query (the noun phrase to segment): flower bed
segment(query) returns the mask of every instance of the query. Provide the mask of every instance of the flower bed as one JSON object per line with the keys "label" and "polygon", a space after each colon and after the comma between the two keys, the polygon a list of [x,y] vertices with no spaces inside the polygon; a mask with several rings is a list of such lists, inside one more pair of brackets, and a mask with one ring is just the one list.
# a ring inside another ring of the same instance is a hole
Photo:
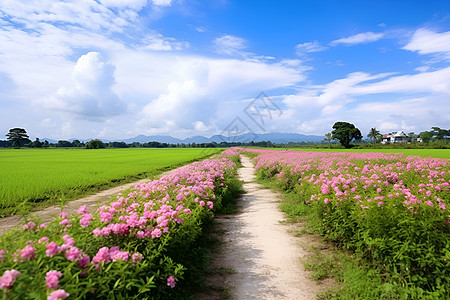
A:
{"label": "flower bed", "polygon": [[[239,185],[235,176],[235,163],[224,157],[195,163],[146,184],[138,184],[128,194],[113,200],[92,212],[85,206],[80,207],[76,214],[69,215],[63,212],[47,225],[31,221],[24,225],[22,230],[13,230],[0,237],[0,288],[4,296],[10,299],[96,299],[168,299],[177,295],[177,285],[183,283],[183,277],[188,271],[185,265],[195,247],[195,243],[201,235],[203,224],[207,224],[214,212],[222,206],[223,202],[233,197]],[[225,153],[229,157],[234,153]]]}
{"label": "flower bed", "polygon": [[404,288],[405,297],[416,298],[428,297],[434,299],[442,299],[450,297],[450,216],[448,208],[450,204],[450,160],[412,156],[405,157],[401,154],[316,152],[288,151],[275,151],[255,157],[257,173],[260,178],[275,180],[280,188],[297,195],[297,205],[302,207],[312,215],[313,225],[320,233],[337,244],[356,253],[359,257],[371,262],[384,276],[384,284]]}

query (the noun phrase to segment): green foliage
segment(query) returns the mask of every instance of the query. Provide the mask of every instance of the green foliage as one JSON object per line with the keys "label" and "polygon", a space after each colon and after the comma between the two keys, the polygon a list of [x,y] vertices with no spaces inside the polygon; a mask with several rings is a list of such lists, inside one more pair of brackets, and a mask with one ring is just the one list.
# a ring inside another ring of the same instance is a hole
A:
{"label": "green foliage", "polygon": [[[85,149],[95,149],[106,148],[106,146],[102,141],[98,139],[94,139],[86,143]],[[66,141],[59,141],[58,144],[60,144],[60,142],[64,142]],[[66,142],[68,143],[70,144],[70,142]],[[60,147],[64,147],[66,146],[62,146]]]}
{"label": "green foliage", "polygon": [[[390,181],[385,184],[382,180],[379,186],[382,191],[359,186],[353,195],[342,200],[332,192],[323,194],[320,189],[321,183],[308,179],[320,174],[327,173],[328,168],[324,169],[311,163],[311,169],[300,174],[280,163],[260,168],[256,174],[262,180],[271,180],[283,191],[289,194],[281,206],[291,218],[304,217],[315,230],[336,245],[353,253],[358,265],[351,265],[343,275],[343,288],[322,297],[333,299],[450,299],[450,216],[447,209],[423,203],[409,206],[402,203],[409,191],[404,186],[408,186],[415,195],[423,195],[426,191],[418,192],[420,182],[430,182],[422,174],[435,173],[427,169],[405,167],[404,158],[388,160],[374,159],[367,161],[352,160],[348,162],[352,167],[347,170],[349,174],[353,168],[361,168],[365,165],[374,166],[397,166],[401,184],[395,186],[396,182]],[[312,268],[319,270],[315,276],[318,281],[332,271],[332,259],[327,257],[310,262]],[[450,190],[445,188],[437,193],[437,189],[431,188],[429,197],[448,204],[450,200]],[[442,179],[433,178],[434,182],[450,182],[450,165],[444,163],[437,173]],[[379,200],[375,200],[369,203],[367,199],[376,199],[382,195],[386,196],[383,204],[377,204]],[[356,194],[362,195],[366,202],[359,202],[352,197]],[[356,178],[345,173],[339,173],[348,178]],[[415,158],[409,157],[407,161],[412,162]],[[310,200],[317,196],[322,197],[317,200]],[[335,187],[345,191],[341,185]],[[387,196],[390,192],[393,199]],[[370,175],[364,180],[370,180]]]}
{"label": "green foliage", "polygon": [[6,134],[7,140],[14,142],[13,143],[13,147],[17,147],[20,148],[21,144],[21,142],[31,142],[29,139],[29,137],[25,129],[21,128],[13,128],[9,130],[10,131]]}
{"label": "green foliage", "polygon": [[335,139],[339,140],[342,146],[346,148],[350,148],[350,143],[353,139],[356,140],[360,140],[362,139],[362,135],[359,129],[354,126],[353,124],[346,122],[337,122],[331,127],[335,130],[332,131],[332,138]]}

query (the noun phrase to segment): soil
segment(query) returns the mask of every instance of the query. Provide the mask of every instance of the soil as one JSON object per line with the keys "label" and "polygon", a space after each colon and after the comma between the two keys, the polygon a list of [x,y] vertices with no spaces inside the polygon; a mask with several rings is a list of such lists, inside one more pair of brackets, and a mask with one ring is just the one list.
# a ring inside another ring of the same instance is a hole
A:
{"label": "soil", "polygon": [[310,254],[308,246],[319,241],[307,235],[296,237],[288,233],[293,231],[293,225],[285,222],[285,214],[278,209],[281,196],[255,182],[254,168],[249,157],[241,156],[242,168],[238,170],[240,180],[244,181],[243,189],[247,192],[238,200],[239,213],[232,215],[216,216],[222,241],[219,253],[215,254],[213,258],[211,272],[208,277],[208,289],[195,297],[200,300],[229,299],[267,299],[287,299],[291,300],[316,299],[316,294],[330,287],[332,283],[328,281],[318,285],[311,279],[301,263],[302,258]]}

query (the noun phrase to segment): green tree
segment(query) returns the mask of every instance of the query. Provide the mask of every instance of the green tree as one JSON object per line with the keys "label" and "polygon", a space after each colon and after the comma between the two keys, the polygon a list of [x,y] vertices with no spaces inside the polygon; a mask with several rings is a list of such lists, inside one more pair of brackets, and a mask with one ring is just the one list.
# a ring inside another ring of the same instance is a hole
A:
{"label": "green tree", "polygon": [[419,137],[424,141],[422,142],[427,142],[431,140],[433,138],[434,134],[433,132],[429,131],[424,131],[419,134]]}
{"label": "green tree", "polygon": [[9,130],[9,131],[6,135],[8,140],[13,142],[13,147],[17,147],[20,148],[21,142],[22,141],[28,141],[32,142],[29,139],[29,137],[25,129],[21,128],[13,128]]}
{"label": "green tree", "polygon": [[379,139],[380,135],[380,131],[379,131],[374,127],[375,128],[371,128],[369,134],[366,136],[370,138],[372,143],[374,143]]}
{"label": "green tree", "polygon": [[360,140],[362,139],[362,135],[359,129],[354,126],[353,124],[346,122],[337,122],[333,125],[332,138],[334,139],[338,139],[342,146],[346,148],[350,148],[351,146],[350,144],[352,140]]}
{"label": "green tree", "polygon": [[327,141],[328,143],[330,149],[331,147],[331,141],[333,140],[332,133],[327,133],[326,132],[325,137],[323,141]]}
{"label": "green tree", "polygon": [[36,137],[36,139],[33,143],[32,141],[32,147],[38,148],[42,148],[43,147],[43,143],[41,142],[40,142],[39,138]]}
{"label": "green tree", "polygon": [[87,143],[85,147],[87,148],[85,149],[94,149],[105,148],[106,146],[102,141],[98,139],[95,139],[88,142]]}

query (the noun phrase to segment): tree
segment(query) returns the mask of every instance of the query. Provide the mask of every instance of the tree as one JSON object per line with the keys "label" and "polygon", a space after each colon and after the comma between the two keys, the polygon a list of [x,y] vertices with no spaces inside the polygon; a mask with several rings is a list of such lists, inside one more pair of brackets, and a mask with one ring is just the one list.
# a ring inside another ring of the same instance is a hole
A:
{"label": "tree", "polygon": [[422,140],[423,142],[427,142],[431,140],[432,139],[434,135],[433,132],[429,131],[424,131],[419,134],[419,136]]}
{"label": "tree", "polygon": [[373,129],[372,127],[368,135],[366,136],[370,138],[372,143],[376,143],[374,142],[379,139],[380,135],[380,131],[379,131],[374,127]]}
{"label": "tree", "polygon": [[29,141],[29,137],[27,134],[26,130],[22,128],[13,128],[8,131],[10,132],[6,134],[7,138],[7,140],[12,141],[13,141],[13,147],[19,147],[20,149],[20,142],[23,141]]}
{"label": "tree", "polygon": [[346,148],[350,148],[351,147],[350,143],[353,139],[356,140],[360,140],[362,139],[362,135],[359,129],[354,126],[353,124],[346,122],[337,122],[333,125],[332,138],[334,139],[338,139],[342,146]]}
{"label": "tree", "polygon": [[32,143],[32,147],[38,148],[42,148],[43,144],[44,143],[40,142],[39,138],[36,137],[36,140]]}
{"label": "tree", "polygon": [[327,133],[326,132],[325,137],[323,141],[328,141],[329,148],[331,148],[331,141],[333,140],[332,133]]}
{"label": "tree", "polygon": [[105,148],[106,146],[102,141],[98,139],[96,139],[89,141],[86,145],[86,149],[94,149]]}

